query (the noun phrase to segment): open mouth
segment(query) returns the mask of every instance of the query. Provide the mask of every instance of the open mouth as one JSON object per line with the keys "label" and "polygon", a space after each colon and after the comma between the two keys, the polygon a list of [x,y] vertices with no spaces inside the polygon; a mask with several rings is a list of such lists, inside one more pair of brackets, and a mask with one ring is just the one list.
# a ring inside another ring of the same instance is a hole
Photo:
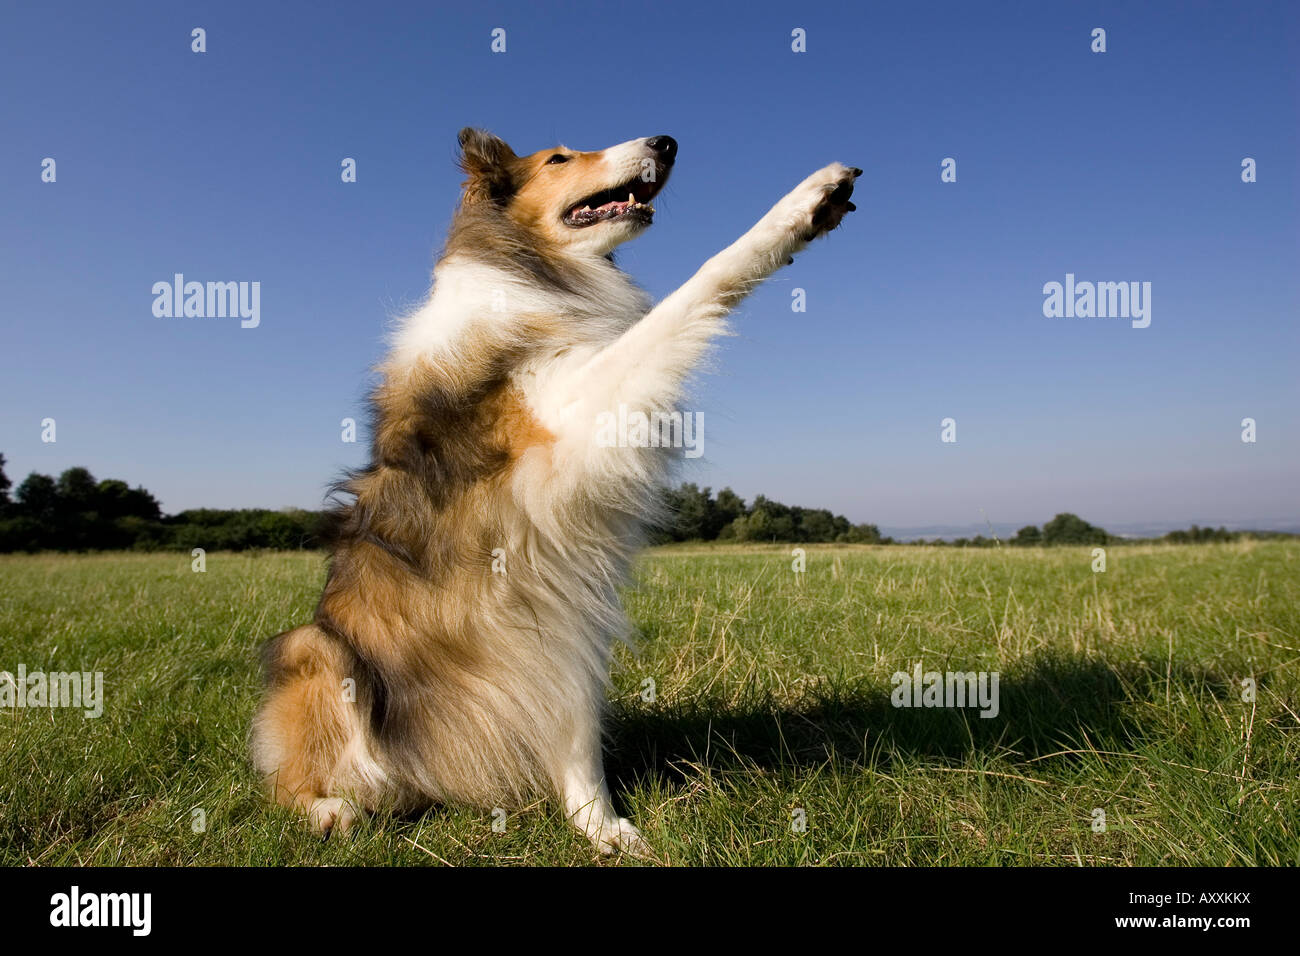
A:
{"label": "open mouth", "polygon": [[639,221],[648,224],[652,221],[654,209],[650,201],[659,189],[659,182],[646,182],[635,176],[630,182],[588,196],[569,209],[562,218],[563,222],[570,227],[581,228],[604,222],[619,220]]}

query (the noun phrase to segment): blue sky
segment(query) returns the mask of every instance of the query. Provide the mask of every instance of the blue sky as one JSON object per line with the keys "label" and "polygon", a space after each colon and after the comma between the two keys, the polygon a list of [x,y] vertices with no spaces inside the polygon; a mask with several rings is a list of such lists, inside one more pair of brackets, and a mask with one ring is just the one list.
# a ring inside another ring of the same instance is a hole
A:
{"label": "blue sky", "polygon": [[[454,138],[462,125],[488,126],[524,152],[558,143],[591,149],[658,132],[676,136],[682,149],[653,230],[624,250],[620,263],[656,296],[667,294],[809,172],[834,159],[862,167],[856,214],[745,302],[715,372],[699,379],[690,407],[705,414],[704,455],[683,477],[833,510],[884,526],[1036,522],[1070,509],[1097,523],[1294,521],[1300,513],[1297,148],[1298,8],[1289,3],[802,4],[766,1],[734,4],[455,4],[28,4],[0,13],[0,271],[0,444],[11,478],[78,465],[148,487],[170,512],[193,506],[315,506],[340,468],[361,463],[365,445],[340,442],[340,419],[356,416],[393,313],[420,300],[457,196]],[[180,271],[189,279],[261,282],[261,326],[244,330],[236,319],[156,319],[151,286]],[[1072,273],[1082,280],[1151,282],[1152,325],[1135,330],[1127,320],[1045,318],[1042,286]],[[357,159],[358,182],[340,182],[341,158]],[[190,52],[191,28],[207,29],[207,53]],[[939,182],[943,158],[957,160],[957,183]],[[1242,418],[1257,419],[1257,443],[1240,441]],[[957,443],[939,441],[943,418],[957,420]],[[1241,182],[1242,158],[1257,160],[1258,182]],[[1107,52],[1090,52],[1092,28],[1106,29]],[[807,30],[807,53],[790,51],[793,28]],[[42,158],[57,160],[57,182],[41,182]],[[506,53],[489,50],[494,27],[506,28]],[[56,419],[57,443],[41,443],[41,422]],[[792,289],[806,290],[807,312],[790,311]]]}

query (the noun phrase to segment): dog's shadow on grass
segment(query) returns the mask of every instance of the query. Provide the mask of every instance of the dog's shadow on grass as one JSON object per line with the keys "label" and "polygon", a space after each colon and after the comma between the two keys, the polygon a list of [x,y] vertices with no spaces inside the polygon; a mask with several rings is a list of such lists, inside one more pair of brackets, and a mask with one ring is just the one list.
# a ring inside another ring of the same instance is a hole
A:
{"label": "dog's shadow on grass", "polygon": [[1076,747],[1100,750],[1128,750],[1149,731],[1134,715],[1133,700],[1150,699],[1157,687],[1163,698],[1165,681],[1191,682],[1220,697],[1227,693],[1226,682],[1206,673],[1175,667],[1170,674],[1165,661],[1138,661],[1119,667],[1080,657],[1043,657],[1015,675],[1000,675],[997,716],[982,719],[979,709],[896,707],[890,701],[891,684],[820,685],[796,705],[776,704],[769,696],[731,705],[705,699],[680,705],[648,706],[638,702],[614,707],[606,768],[617,791],[657,782],[672,789],[704,770],[721,771],[749,768],[800,770],[832,762],[841,767],[868,767],[886,770],[897,759],[962,761],[975,752],[1010,756],[1015,762],[1046,756]]}

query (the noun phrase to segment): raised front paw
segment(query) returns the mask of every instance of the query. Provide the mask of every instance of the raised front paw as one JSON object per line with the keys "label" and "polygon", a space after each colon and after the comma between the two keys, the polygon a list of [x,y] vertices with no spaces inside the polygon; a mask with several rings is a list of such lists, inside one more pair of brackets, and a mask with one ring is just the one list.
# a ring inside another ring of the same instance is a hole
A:
{"label": "raised front paw", "polygon": [[766,217],[765,224],[778,252],[788,255],[799,250],[804,244],[836,227],[846,214],[857,208],[849,200],[854,188],[854,181],[863,171],[834,162],[811,175],[783,198]]}
{"label": "raised front paw", "polygon": [[801,239],[807,242],[836,228],[848,212],[853,212],[857,208],[850,200],[856,178],[864,172],[857,167],[850,168],[838,163],[834,163],[816,172],[797,187],[792,196],[799,196],[806,220],[800,224],[802,228]]}

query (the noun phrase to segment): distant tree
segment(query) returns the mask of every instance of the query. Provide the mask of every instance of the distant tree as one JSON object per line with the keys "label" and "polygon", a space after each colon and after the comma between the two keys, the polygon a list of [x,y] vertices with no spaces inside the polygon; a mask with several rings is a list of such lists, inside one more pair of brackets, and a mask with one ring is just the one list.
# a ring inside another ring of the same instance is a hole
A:
{"label": "distant tree", "polygon": [[81,511],[93,509],[98,483],[88,469],[80,466],[66,469],[60,476],[57,483],[57,494],[60,500],[60,506],[66,510]]}
{"label": "distant tree", "polygon": [[102,481],[97,486],[95,495],[96,509],[101,515],[114,519],[133,517],[149,520],[159,520],[161,516],[161,509],[156,499],[142,487],[132,489],[123,481],[111,479]]}
{"label": "distant tree", "polygon": [[768,541],[772,539],[772,519],[768,512],[760,508],[754,508],[749,514],[736,519],[733,523],[734,532],[733,537],[738,541],[746,542],[751,541]]}
{"label": "distant tree", "polygon": [[58,534],[58,498],[56,481],[51,477],[33,472],[15,488],[13,503],[7,508],[7,515],[0,530],[0,548],[6,551],[34,551],[55,546]]}
{"label": "distant tree", "polygon": [[763,495],[757,495],[748,510],[744,502],[729,489],[723,489],[713,507],[713,527],[717,527],[716,538],[724,540],[813,543],[884,543],[892,540],[883,538],[875,525],[852,525],[848,519],[827,509],[814,509],[787,505]]}
{"label": "distant tree", "polygon": [[1222,542],[1237,540],[1241,535],[1228,531],[1223,525],[1217,529],[1203,528],[1194,524],[1188,530],[1176,530],[1165,535],[1164,540],[1174,543],[1189,543]]}
{"label": "distant tree", "polygon": [[42,548],[46,539],[45,531],[38,522],[20,513],[16,509],[10,511],[7,517],[0,519],[0,552],[36,551]]}
{"label": "distant tree", "polygon": [[822,509],[803,511],[800,522],[800,540],[811,542],[826,542],[835,540],[836,532],[834,517],[829,510]]}
{"label": "distant tree", "polygon": [[1069,544],[1106,544],[1112,537],[1103,529],[1092,525],[1073,513],[1060,513],[1042,527],[1043,542],[1048,545]]}
{"label": "distant tree", "polygon": [[261,541],[261,546],[283,550],[297,549],[303,546],[303,523],[291,512],[274,512],[262,516],[257,523]]}
{"label": "distant tree", "polygon": [[889,543],[890,539],[883,538],[877,526],[873,524],[861,524],[852,526],[849,530],[838,535],[836,540],[846,543],[861,543],[872,544]]}
{"label": "distant tree", "polygon": [[1010,542],[1014,546],[1040,546],[1043,542],[1043,537],[1042,533],[1036,525],[1029,525],[1018,530]]}
{"label": "distant tree", "polygon": [[715,539],[723,536],[727,528],[738,518],[746,514],[746,506],[744,501],[729,488],[724,488],[717,494],[709,524],[710,538]]}
{"label": "distant tree", "polygon": [[667,515],[667,524],[659,530],[656,539],[667,541],[709,540],[716,537],[722,525],[718,520],[717,507],[711,496],[711,488],[701,489],[693,483],[686,483],[676,488],[665,488],[663,494]]}
{"label": "distant tree", "polygon": [[53,477],[33,472],[19,485],[15,492],[16,501],[21,505],[25,515],[36,521],[52,525],[56,516],[59,500],[57,485]]}
{"label": "distant tree", "polygon": [[710,489],[701,489],[693,483],[686,483],[676,490],[676,513],[673,527],[675,540],[706,540],[711,508]]}
{"label": "distant tree", "polygon": [[5,472],[4,468],[6,461],[3,453],[0,453],[0,517],[3,517],[10,504],[10,489],[12,485],[11,481]]}

